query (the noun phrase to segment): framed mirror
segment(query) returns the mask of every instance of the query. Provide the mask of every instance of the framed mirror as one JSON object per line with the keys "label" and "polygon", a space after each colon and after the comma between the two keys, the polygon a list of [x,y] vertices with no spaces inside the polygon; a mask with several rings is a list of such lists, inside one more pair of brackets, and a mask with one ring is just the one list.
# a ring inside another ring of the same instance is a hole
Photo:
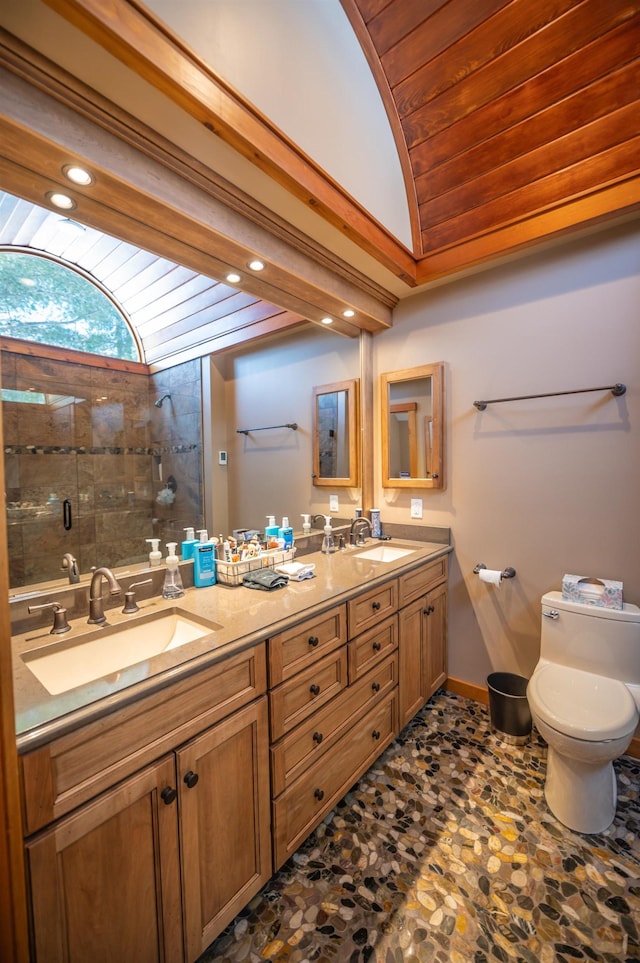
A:
{"label": "framed mirror", "polygon": [[318,486],[358,487],[359,482],[358,408],[359,380],[353,379],[313,388],[313,485]]}
{"label": "framed mirror", "polygon": [[388,488],[444,488],[444,363],[436,363],[381,375],[382,443],[382,485]]}

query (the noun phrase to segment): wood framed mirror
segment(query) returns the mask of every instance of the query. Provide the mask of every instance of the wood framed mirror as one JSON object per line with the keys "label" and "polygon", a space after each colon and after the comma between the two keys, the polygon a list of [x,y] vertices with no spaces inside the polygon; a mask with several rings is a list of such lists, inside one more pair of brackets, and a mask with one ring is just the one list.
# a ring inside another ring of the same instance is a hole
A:
{"label": "wood framed mirror", "polygon": [[359,446],[358,442],[359,420],[359,379],[353,379],[313,388],[313,482],[314,486],[347,487],[357,487],[359,483]]}
{"label": "wood framed mirror", "polygon": [[444,470],[444,362],[381,374],[382,452],[382,486],[388,488],[424,488],[441,489],[445,487]]}

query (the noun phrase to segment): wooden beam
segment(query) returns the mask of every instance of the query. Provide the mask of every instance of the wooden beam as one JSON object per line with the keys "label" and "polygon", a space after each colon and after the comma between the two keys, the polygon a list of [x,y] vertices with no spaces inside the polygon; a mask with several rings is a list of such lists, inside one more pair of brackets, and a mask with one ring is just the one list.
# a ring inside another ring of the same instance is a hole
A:
{"label": "wooden beam", "polygon": [[108,5],[101,0],[43,0],[49,6],[170,99],[307,206],[407,284],[414,284],[414,261],[410,252],[339,185],[252,105],[229,86],[160,21],[147,10],[138,9],[123,0],[112,0]]}

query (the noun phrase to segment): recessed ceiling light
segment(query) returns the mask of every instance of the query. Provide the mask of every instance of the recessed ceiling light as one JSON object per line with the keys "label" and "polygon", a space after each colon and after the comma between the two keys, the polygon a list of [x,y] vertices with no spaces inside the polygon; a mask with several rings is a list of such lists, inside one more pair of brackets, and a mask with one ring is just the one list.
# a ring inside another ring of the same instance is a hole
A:
{"label": "recessed ceiling light", "polygon": [[55,207],[65,210],[73,210],[76,206],[76,202],[69,196],[60,192],[47,192],[46,197]]}
{"label": "recessed ceiling light", "polygon": [[350,318],[354,316],[356,312],[352,309],[345,309],[343,312],[343,316],[346,318]]}
{"label": "recessed ceiling light", "polygon": [[62,169],[65,176],[75,184],[82,186],[90,186],[94,181],[92,174],[83,168],[76,165],[65,165]]}
{"label": "recessed ceiling light", "polygon": [[325,325],[330,325],[333,323],[333,319],[330,317],[325,317],[321,319],[321,323]]}
{"label": "recessed ceiling light", "polygon": [[237,273],[230,272],[226,276],[226,280],[230,283],[237,283],[241,280],[241,276]]}
{"label": "recessed ceiling light", "polygon": [[261,260],[257,259],[253,259],[248,263],[248,267],[253,271],[258,272],[264,269],[265,265]]}

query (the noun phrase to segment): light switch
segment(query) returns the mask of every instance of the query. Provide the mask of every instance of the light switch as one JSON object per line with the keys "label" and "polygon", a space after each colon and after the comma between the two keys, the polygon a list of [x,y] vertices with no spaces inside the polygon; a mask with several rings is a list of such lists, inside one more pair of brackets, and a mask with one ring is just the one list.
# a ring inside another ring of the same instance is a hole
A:
{"label": "light switch", "polygon": [[411,498],[411,504],[410,517],[416,519],[422,519],[423,515],[423,504],[422,499],[416,498]]}
{"label": "light switch", "polygon": [[330,512],[339,512],[339,502],[338,495],[329,495],[329,504]]}

